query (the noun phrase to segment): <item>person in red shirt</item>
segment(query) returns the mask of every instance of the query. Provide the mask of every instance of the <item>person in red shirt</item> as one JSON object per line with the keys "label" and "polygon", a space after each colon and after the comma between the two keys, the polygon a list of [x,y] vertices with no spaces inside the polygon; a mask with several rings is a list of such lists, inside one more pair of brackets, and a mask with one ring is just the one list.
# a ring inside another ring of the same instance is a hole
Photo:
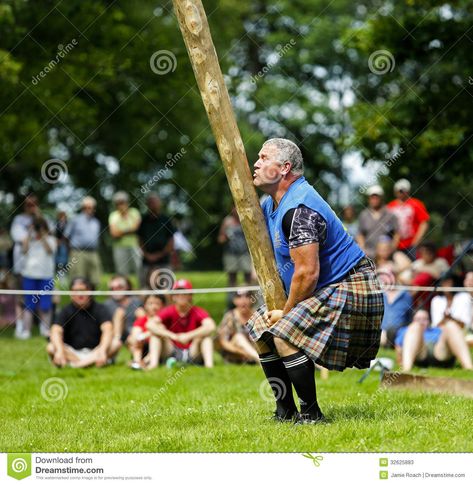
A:
{"label": "person in red shirt", "polygon": [[184,290],[182,293],[173,295],[172,299],[174,304],[159,311],[156,318],[148,322],[148,330],[152,333],[151,340],[154,338],[158,340],[158,360],[168,357],[175,357],[178,361],[185,362],[203,361],[204,366],[208,368],[213,367],[213,340],[212,335],[216,328],[215,323],[207,311],[192,304],[192,294],[184,292],[193,288],[188,280],[180,279],[174,284],[173,289]]}
{"label": "person in red shirt", "polygon": [[396,199],[387,204],[387,208],[396,215],[398,220],[400,241],[399,240],[398,249],[404,252],[414,261],[417,247],[428,230],[428,222],[430,217],[423,203],[419,200],[410,196],[411,186],[410,182],[405,179],[399,179],[394,186],[394,191]]}
{"label": "person in red shirt", "polygon": [[[156,367],[159,360],[159,342],[155,339],[151,339],[151,334],[148,329],[149,322],[155,320],[157,312],[163,308],[165,303],[165,298],[161,295],[150,294],[145,297],[143,305],[144,307],[145,315],[137,318],[133,324],[130,334],[127,340],[128,347],[132,354],[133,359],[130,367],[134,370],[140,370],[145,368],[149,370]],[[148,353],[143,360],[143,356],[147,349]]]}

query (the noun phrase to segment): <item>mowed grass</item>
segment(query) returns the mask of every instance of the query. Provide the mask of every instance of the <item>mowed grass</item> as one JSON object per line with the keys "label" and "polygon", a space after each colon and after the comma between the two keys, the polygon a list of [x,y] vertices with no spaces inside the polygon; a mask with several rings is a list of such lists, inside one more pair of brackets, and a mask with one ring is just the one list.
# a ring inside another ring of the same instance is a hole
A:
{"label": "mowed grass", "polygon": [[[348,370],[343,373],[331,372],[328,381],[321,381],[317,373],[319,402],[330,422],[323,425],[304,427],[267,421],[274,408],[258,366],[237,366],[224,364],[218,357],[215,369],[194,367],[160,368],[151,372],[133,372],[126,367],[129,355],[123,350],[116,365],[101,369],[56,369],[50,365],[44,352],[45,340],[37,336],[26,342],[13,340],[11,329],[0,333],[0,406],[1,414],[0,451],[63,452],[217,452],[392,451],[473,451],[471,435],[471,418],[473,414],[473,399],[446,395],[379,389],[378,373],[374,373],[362,384],[356,383],[364,371]],[[225,300],[224,294],[196,298],[196,304],[209,307],[215,319],[219,321]],[[220,273],[190,275],[196,287],[225,286],[225,281]],[[451,370],[429,370],[428,375],[445,375],[470,379],[472,374],[456,368]],[[48,402],[57,390],[65,398]],[[55,387],[51,378],[60,378]]]}

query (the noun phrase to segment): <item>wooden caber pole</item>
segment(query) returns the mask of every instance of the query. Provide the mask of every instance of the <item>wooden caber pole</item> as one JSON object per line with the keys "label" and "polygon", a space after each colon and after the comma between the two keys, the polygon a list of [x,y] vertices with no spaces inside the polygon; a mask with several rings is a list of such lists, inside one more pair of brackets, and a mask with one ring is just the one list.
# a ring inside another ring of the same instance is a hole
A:
{"label": "wooden caber pole", "polygon": [[235,205],[241,222],[265,301],[268,309],[282,309],[286,301],[285,293],[277,269],[272,248],[258,197],[255,190],[244,147],[213,43],[206,15],[201,0],[173,0],[174,7],[203,101],[223,164]]}

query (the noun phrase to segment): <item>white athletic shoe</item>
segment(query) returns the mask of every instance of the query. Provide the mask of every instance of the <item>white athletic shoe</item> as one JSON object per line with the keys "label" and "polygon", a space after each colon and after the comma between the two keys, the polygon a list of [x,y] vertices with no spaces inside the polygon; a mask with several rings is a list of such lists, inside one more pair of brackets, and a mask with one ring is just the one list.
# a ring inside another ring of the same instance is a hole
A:
{"label": "white athletic shoe", "polygon": [[45,323],[41,321],[39,325],[39,329],[40,335],[47,338],[48,336],[49,338],[50,331],[49,327]]}
{"label": "white athletic shoe", "polygon": [[30,338],[31,338],[31,332],[24,330],[23,332],[16,335],[15,336],[17,339],[22,340],[26,340]]}
{"label": "white athletic shoe", "polygon": [[24,327],[23,320],[19,319],[17,321],[16,319],[15,332],[14,334],[15,338],[21,339],[21,335],[22,335],[24,331]]}

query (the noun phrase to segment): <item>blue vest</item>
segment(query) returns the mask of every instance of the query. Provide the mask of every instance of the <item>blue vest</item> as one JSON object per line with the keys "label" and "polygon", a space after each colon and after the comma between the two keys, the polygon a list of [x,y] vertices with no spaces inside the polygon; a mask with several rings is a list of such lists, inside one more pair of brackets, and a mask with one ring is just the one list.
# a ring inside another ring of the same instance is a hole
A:
{"label": "blue vest", "polygon": [[339,219],[327,203],[307,181],[303,176],[293,182],[282,198],[277,208],[273,212],[273,200],[269,196],[263,203],[262,208],[269,231],[278,270],[287,295],[289,291],[294,270],[294,264],[290,257],[288,242],[283,232],[282,223],[284,215],[290,210],[303,205],[318,212],[326,222],[327,230],[325,243],[319,247],[320,270],[316,290],[339,281],[365,256],[363,252],[354,240],[348,233]]}

